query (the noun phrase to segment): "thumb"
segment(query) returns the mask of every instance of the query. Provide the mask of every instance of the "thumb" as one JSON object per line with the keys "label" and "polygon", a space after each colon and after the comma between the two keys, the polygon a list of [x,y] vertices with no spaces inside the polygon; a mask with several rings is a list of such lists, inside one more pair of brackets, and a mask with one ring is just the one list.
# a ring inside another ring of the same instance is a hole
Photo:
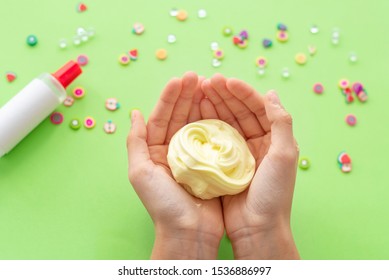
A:
{"label": "thumb", "polygon": [[131,120],[132,126],[129,134],[127,140],[128,157],[129,165],[129,173],[130,181],[132,181],[132,177],[136,176],[138,168],[142,168],[147,164],[150,159],[149,149],[146,141],[147,137],[147,131],[145,122],[141,112],[137,110],[133,110],[131,113]]}
{"label": "thumb", "polygon": [[270,155],[275,153],[278,155],[286,154],[287,153],[292,156],[295,154],[296,159],[297,157],[297,145],[293,135],[292,123],[292,119],[291,115],[287,112],[281,104],[278,96],[275,91],[271,90],[266,94],[265,103],[266,114],[271,126],[271,146],[269,151]]}

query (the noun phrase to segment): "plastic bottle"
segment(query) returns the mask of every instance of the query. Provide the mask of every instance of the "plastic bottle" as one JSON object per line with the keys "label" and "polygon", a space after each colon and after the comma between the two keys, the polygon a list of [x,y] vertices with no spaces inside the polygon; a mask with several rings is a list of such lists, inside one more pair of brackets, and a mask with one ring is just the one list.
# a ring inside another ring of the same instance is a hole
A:
{"label": "plastic bottle", "polygon": [[63,102],[66,97],[66,93],[65,88],[76,78],[83,72],[80,67],[75,61],[70,61],[53,74],[45,73],[34,79],[0,109],[0,157],[12,150],[15,146],[48,116],[52,113],[57,106]]}

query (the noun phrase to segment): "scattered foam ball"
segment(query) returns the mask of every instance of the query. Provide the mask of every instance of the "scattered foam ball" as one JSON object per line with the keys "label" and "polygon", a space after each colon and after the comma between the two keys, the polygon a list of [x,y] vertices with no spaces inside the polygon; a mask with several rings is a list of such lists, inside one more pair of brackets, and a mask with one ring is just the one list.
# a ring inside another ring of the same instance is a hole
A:
{"label": "scattered foam ball", "polygon": [[299,160],[299,168],[303,170],[305,170],[309,169],[311,164],[310,165],[310,161],[309,158],[305,157],[301,157]]}
{"label": "scattered foam ball", "polygon": [[176,18],[180,21],[185,21],[187,19],[188,15],[187,11],[183,10],[179,10],[177,13]]}
{"label": "scattered foam ball", "polygon": [[158,49],[155,54],[157,59],[160,60],[165,60],[167,58],[168,54],[167,55],[167,50],[163,49]]}
{"label": "scattered foam ball", "polygon": [[38,41],[37,37],[34,35],[29,35],[26,40],[27,44],[32,47],[36,45],[37,45]]}

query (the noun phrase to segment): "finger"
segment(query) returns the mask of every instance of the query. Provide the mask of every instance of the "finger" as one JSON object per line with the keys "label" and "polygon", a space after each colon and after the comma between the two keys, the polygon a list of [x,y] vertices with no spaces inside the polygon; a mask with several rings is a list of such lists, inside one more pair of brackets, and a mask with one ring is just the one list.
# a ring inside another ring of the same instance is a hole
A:
{"label": "finger", "polygon": [[208,98],[204,98],[201,102],[200,104],[200,108],[202,119],[219,119],[219,117],[213,104]]}
{"label": "finger", "polygon": [[254,138],[265,135],[265,133],[254,113],[244,104],[229,91],[226,85],[228,80],[220,74],[217,74],[212,77],[211,82],[212,87],[216,90],[219,96],[223,99],[225,103],[237,120],[246,138]]}
{"label": "finger", "polygon": [[227,82],[227,87],[233,95],[241,101],[251,111],[255,114],[261,126],[265,132],[270,132],[270,123],[267,117],[264,103],[265,103],[264,97],[259,94],[255,89],[243,81],[234,78],[230,78]]}
{"label": "finger", "polygon": [[219,119],[229,124],[239,131],[239,133],[243,136],[245,135],[242,130],[234,115],[231,111],[226,105],[223,100],[213,88],[211,84],[210,80],[205,80],[202,84],[202,88],[204,93],[208,98],[209,101],[211,101],[215,108],[218,116],[219,116]]}
{"label": "finger", "polygon": [[274,156],[283,155],[288,155],[288,158],[293,158],[295,154],[297,158],[297,147],[296,142],[293,135],[292,123],[292,119],[289,113],[285,110],[281,104],[278,95],[273,91],[269,91],[265,97],[265,105],[267,116],[270,122],[271,126],[271,145],[269,150],[269,154],[273,154]]}
{"label": "finger", "polygon": [[202,83],[205,79],[205,77],[199,77],[196,89],[193,97],[192,104],[189,115],[188,119],[188,123],[194,122],[200,120],[201,118],[201,114],[200,105],[201,101],[204,97],[204,94],[201,88],[201,85]]}
{"label": "finger", "polygon": [[129,134],[127,140],[128,157],[129,163],[129,167],[130,175],[137,167],[147,165],[150,161],[150,155],[147,143],[146,141],[147,137],[147,132],[146,125],[144,119],[142,115],[139,111],[135,110],[131,114],[131,118],[132,126]]}
{"label": "finger", "polygon": [[182,88],[178,99],[175,105],[169,122],[169,126],[167,132],[165,142],[167,144],[169,143],[172,136],[181,128],[188,123],[188,120],[193,98],[198,81],[198,78],[196,74],[192,72],[187,72],[182,79]]}
{"label": "finger", "polygon": [[173,112],[174,107],[180,94],[182,86],[182,79],[174,78],[167,83],[155,107],[150,116],[147,124],[148,136],[147,143],[150,145],[162,145],[165,141],[170,119]]}

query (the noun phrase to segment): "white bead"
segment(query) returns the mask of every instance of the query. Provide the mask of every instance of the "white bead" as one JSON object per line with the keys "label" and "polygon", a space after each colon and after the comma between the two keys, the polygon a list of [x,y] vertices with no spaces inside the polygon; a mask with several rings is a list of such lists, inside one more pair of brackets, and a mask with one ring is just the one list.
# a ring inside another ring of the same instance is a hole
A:
{"label": "white bead", "polygon": [[313,34],[317,34],[319,32],[319,28],[315,25],[313,25],[312,27],[311,25],[310,32]]}
{"label": "white bead", "polygon": [[65,49],[68,45],[68,44],[66,39],[60,39],[59,43],[59,47],[62,49]]}
{"label": "white bead", "polygon": [[167,39],[168,43],[175,43],[176,41],[176,36],[172,34],[168,35]]}
{"label": "white bead", "polygon": [[222,63],[221,62],[221,61],[217,59],[213,59],[212,62],[212,66],[216,68],[220,67]]}
{"label": "white bead", "polygon": [[170,16],[175,17],[178,15],[178,10],[174,8],[170,10]]}
{"label": "white bead", "polygon": [[211,50],[215,51],[219,49],[219,44],[216,42],[212,42],[210,46],[211,46]]}
{"label": "white bead", "polygon": [[284,68],[281,73],[282,77],[286,79],[290,77],[290,73],[288,68]]}
{"label": "white bead", "polygon": [[198,11],[198,17],[200,18],[204,18],[208,15],[207,14],[206,10],[202,9],[201,9],[199,10]]}

